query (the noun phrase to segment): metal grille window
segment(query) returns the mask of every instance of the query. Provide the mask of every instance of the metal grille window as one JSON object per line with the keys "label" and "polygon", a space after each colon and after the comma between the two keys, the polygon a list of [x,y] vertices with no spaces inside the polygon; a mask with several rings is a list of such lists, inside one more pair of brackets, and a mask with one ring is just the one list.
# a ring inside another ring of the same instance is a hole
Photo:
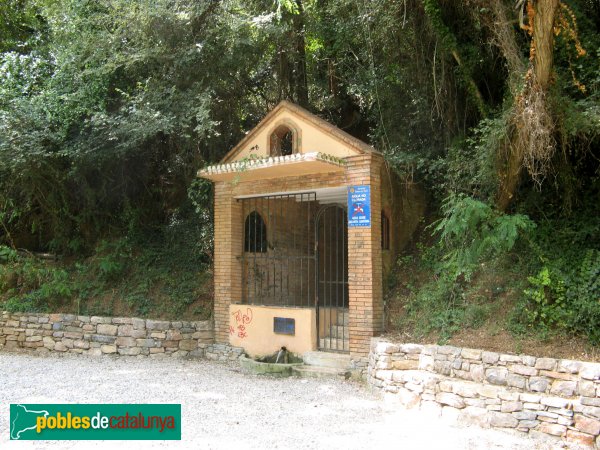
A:
{"label": "metal grille window", "polygon": [[256,253],[256,252],[263,253],[267,251],[267,231],[265,223],[260,214],[253,210],[246,218],[245,224],[244,247],[244,251]]}

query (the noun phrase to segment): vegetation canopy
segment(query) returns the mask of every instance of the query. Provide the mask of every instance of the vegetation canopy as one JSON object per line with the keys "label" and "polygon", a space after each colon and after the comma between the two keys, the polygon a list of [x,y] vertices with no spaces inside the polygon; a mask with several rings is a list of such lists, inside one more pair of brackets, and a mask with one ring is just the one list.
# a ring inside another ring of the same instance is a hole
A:
{"label": "vegetation canopy", "polygon": [[[481,326],[493,316],[514,334],[574,334],[598,343],[600,325],[599,260],[600,76],[600,4],[594,0],[155,0],[5,0],[0,6],[0,298],[3,309],[32,310],[128,311],[159,315],[210,311],[201,279],[210,285],[212,222],[210,185],[195,179],[196,170],[219,159],[281,99],[294,101],[384,152],[388,167],[407,184],[415,183],[428,192],[428,211],[421,231],[402,256],[386,293],[389,326],[417,335],[430,330],[445,338],[466,327]],[[170,313],[158,307],[167,295],[176,305]],[[186,281],[172,284],[167,274]]]}

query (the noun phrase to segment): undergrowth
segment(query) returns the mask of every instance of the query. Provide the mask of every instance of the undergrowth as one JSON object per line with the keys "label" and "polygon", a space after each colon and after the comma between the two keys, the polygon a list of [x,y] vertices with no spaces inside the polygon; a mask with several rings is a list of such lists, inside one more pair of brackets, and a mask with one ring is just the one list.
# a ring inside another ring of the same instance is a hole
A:
{"label": "undergrowth", "polygon": [[443,217],[424,230],[420,242],[412,252],[399,258],[395,278],[395,287],[388,301],[388,314],[391,331],[402,332],[416,338],[435,336],[442,344],[459,331],[487,327],[490,333],[495,329],[504,329],[516,336],[534,337],[543,340],[553,336],[583,336],[593,345],[600,344],[600,253],[597,240],[598,219],[592,214],[581,213],[568,224],[564,219],[547,217],[536,224],[529,217],[517,214],[509,215],[498,213],[486,204],[470,197],[456,195],[448,198],[442,207]]}
{"label": "undergrowth", "polygon": [[8,247],[0,247],[0,309],[17,312],[64,312],[85,315],[104,315],[108,316],[127,315],[156,318],[203,319],[210,317],[212,310],[212,276],[210,270],[210,255],[206,240],[202,238],[205,231],[203,224],[193,213],[191,217],[174,217],[169,224],[158,229],[132,231],[125,237],[100,241],[90,256],[78,259],[44,260],[30,254],[18,252]]}

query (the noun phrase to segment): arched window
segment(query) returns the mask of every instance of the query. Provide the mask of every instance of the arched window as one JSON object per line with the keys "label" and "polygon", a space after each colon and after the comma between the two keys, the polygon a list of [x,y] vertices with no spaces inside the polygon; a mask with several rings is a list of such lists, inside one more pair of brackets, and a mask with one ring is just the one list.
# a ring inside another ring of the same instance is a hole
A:
{"label": "arched window", "polygon": [[263,253],[267,251],[267,230],[264,221],[259,213],[253,210],[246,218],[245,225],[244,251],[258,253]]}
{"label": "arched window", "polygon": [[288,127],[284,125],[279,125],[273,132],[270,137],[270,156],[286,156],[295,153],[294,142],[294,132]]}
{"label": "arched window", "polygon": [[390,221],[386,213],[382,209],[381,216],[381,248],[384,250],[390,250]]}

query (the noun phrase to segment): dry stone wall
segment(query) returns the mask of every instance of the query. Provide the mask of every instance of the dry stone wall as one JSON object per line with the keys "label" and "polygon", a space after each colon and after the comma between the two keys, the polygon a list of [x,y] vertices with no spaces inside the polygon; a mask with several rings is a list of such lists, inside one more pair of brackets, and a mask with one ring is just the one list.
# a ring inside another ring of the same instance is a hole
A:
{"label": "dry stone wall", "polygon": [[600,447],[600,364],[569,360],[497,353],[473,349],[448,346],[408,344],[396,344],[380,338],[373,338],[371,346],[367,377],[368,384],[386,392],[395,394],[400,402],[409,407],[418,407],[438,410],[443,415],[448,415],[487,427],[509,428],[541,437],[552,436],[585,445]]}
{"label": "dry stone wall", "polygon": [[164,321],[134,318],[118,318],[64,314],[15,314],[4,312],[0,314],[0,349],[11,350],[30,350],[42,353],[49,352],[74,353],[96,355],[109,354],[136,356],[204,357],[206,349],[212,345],[214,341],[212,321]]}

